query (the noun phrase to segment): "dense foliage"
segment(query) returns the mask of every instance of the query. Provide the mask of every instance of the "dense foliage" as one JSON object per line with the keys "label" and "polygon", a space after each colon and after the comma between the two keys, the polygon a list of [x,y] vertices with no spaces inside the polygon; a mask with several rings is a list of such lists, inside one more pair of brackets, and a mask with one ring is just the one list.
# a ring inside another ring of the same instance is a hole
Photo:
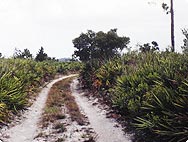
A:
{"label": "dense foliage", "polygon": [[81,61],[86,62],[93,60],[93,59],[102,60],[110,59],[115,56],[118,56],[120,51],[127,47],[127,45],[130,41],[130,38],[126,37],[122,37],[118,36],[117,31],[117,29],[113,29],[105,33],[101,31],[96,33],[90,30],[86,33],[84,33],[80,34],[80,36],[74,39],[73,42],[74,46],[76,49],[74,53],[74,56],[79,58]]}
{"label": "dense foliage", "polygon": [[122,116],[129,120],[131,127],[135,130],[135,134],[136,141],[147,142],[159,142],[157,141],[165,142],[169,141],[174,142],[183,142],[188,139],[188,56],[183,54],[164,52],[160,53],[156,52],[132,52],[126,54],[120,58],[111,60],[99,66],[98,64],[93,63],[84,67],[81,76],[85,86],[88,86],[106,99],[122,114]]}
{"label": "dense foliage", "polygon": [[13,113],[15,113],[19,110],[23,109],[27,104],[31,94],[36,91],[36,87],[37,88],[47,81],[54,78],[54,76],[58,73],[66,73],[69,71],[78,71],[81,67],[81,63],[77,62],[64,62],[66,63],[50,61],[40,62],[36,62],[32,60],[16,59],[0,59],[0,123],[5,123],[3,122],[8,121],[9,116],[8,118],[7,116]]}

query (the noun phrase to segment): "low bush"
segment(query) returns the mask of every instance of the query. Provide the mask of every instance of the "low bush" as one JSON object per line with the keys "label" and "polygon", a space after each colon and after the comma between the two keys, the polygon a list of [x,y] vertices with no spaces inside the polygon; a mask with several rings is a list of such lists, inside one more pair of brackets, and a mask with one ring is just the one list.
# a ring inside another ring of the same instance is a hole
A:
{"label": "low bush", "polygon": [[[129,120],[130,124],[135,131],[135,141],[149,142],[154,141],[160,141],[183,142],[188,139],[188,125],[187,121],[188,115],[188,67],[188,56],[183,54],[164,52],[159,53],[157,52],[148,52],[144,53],[132,52],[124,55],[118,59],[109,61],[96,68],[92,68],[92,72],[87,75],[87,80],[90,84],[91,88],[104,96],[108,95],[108,99],[121,114]],[[82,73],[87,73],[85,69]]]}

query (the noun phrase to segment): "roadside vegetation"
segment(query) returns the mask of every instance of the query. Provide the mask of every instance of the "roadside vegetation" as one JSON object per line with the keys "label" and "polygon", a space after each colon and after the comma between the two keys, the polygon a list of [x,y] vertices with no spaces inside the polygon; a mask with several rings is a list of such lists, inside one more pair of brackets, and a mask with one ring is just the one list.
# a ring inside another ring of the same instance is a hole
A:
{"label": "roadside vegetation", "polygon": [[[188,138],[188,94],[188,57],[186,52],[187,48],[187,33],[185,29],[183,33],[186,37],[184,46],[181,48],[184,50],[184,54],[176,53],[168,51],[160,52],[157,42],[148,43],[143,45],[139,45],[139,51],[130,51],[123,55],[118,54],[110,45],[108,46],[112,53],[110,57],[105,58],[105,56],[93,58],[91,56],[88,61],[83,60],[84,66],[80,75],[80,80],[84,88],[91,90],[96,95],[103,98],[113,108],[120,113],[122,117],[129,125],[130,131],[134,133],[135,137],[134,141],[139,142],[159,142],[157,141],[166,142],[185,142]],[[101,44],[103,43],[114,41],[118,39],[117,31],[111,31],[99,37],[97,34],[94,38],[92,38],[94,44],[90,48],[89,50],[94,53],[100,46],[101,53],[107,44]],[[84,59],[84,54],[80,52],[82,56],[80,60]],[[113,35],[109,41],[109,33]],[[76,43],[75,48],[80,47]],[[86,39],[83,44],[87,45]],[[88,46],[89,44],[92,40],[88,40]],[[116,43],[116,49],[119,47]],[[83,38],[81,35],[79,39]],[[96,42],[101,41],[100,44]],[[79,57],[81,55],[75,54]],[[81,41],[79,43],[83,45]],[[87,53],[86,59],[88,57]]]}
{"label": "roadside vegetation", "polygon": [[74,72],[78,71],[81,67],[81,63],[77,62],[59,62],[52,60],[48,60],[40,62],[35,61],[31,59],[23,59],[18,58],[14,59],[7,59],[1,58],[3,59],[0,59],[0,92],[0,126],[10,121],[11,116],[16,113],[20,110],[22,110],[28,106],[29,99],[35,94],[40,86],[44,85],[44,83],[49,81],[55,77],[55,75],[60,74],[67,74],[70,70],[70,72]]}

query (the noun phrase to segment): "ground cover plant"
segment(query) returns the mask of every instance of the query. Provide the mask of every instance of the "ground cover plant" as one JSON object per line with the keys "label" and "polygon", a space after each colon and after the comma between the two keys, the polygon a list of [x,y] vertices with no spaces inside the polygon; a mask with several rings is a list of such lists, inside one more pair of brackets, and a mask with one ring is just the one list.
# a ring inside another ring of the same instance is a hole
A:
{"label": "ground cover plant", "polygon": [[[108,102],[125,118],[126,118],[135,134],[135,141],[147,141],[145,142],[154,141],[160,141],[183,142],[188,139],[188,120],[188,81],[188,56],[185,54],[166,52],[129,52],[121,57],[103,62],[100,66],[92,66],[89,71],[83,70],[81,76],[82,82],[87,83],[86,86],[90,86],[90,91],[91,89],[98,95],[108,99]],[[87,64],[86,66],[82,69],[87,69]]]}

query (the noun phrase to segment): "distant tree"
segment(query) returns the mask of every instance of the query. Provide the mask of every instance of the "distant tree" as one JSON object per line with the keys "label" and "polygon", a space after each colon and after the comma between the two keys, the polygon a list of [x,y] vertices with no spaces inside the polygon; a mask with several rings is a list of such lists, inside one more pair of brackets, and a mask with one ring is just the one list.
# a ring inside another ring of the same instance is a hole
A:
{"label": "distant tree", "polygon": [[36,56],[35,60],[37,61],[41,61],[39,62],[46,60],[48,60],[48,56],[45,52],[44,54],[44,49],[45,48],[41,47],[37,55]]}
{"label": "distant tree", "polygon": [[32,54],[30,52],[26,47],[26,50],[25,48],[23,52],[20,50],[16,48],[15,49],[13,56],[15,58],[29,59],[32,59]]}
{"label": "distant tree", "polygon": [[2,57],[2,53],[0,53],[0,59]]}
{"label": "distant tree", "polygon": [[146,53],[147,52],[153,52],[159,50],[159,47],[157,42],[156,41],[152,41],[150,45],[150,43],[148,43],[141,45],[137,45],[139,46],[139,50],[142,52]]}
{"label": "distant tree", "polygon": [[188,51],[188,29],[183,29],[182,32],[185,37],[184,41],[183,39],[184,44],[181,48],[183,49],[183,53],[186,53],[187,55]]}
{"label": "distant tree", "polygon": [[59,60],[54,57],[53,57],[49,59],[53,61],[57,61]]}
{"label": "distant tree", "polygon": [[126,48],[129,42],[130,42],[130,38],[126,37],[121,37],[117,35],[117,29],[113,29],[105,33],[101,31],[100,31],[96,33],[90,30],[89,29],[87,33],[81,33],[81,35],[73,40],[74,47],[76,48],[73,57],[79,57],[80,60],[84,62],[86,62],[95,59],[103,60],[107,60],[115,56],[118,56],[120,52],[121,51],[125,48]]}
{"label": "distant tree", "polygon": [[15,58],[22,58],[22,51],[16,48],[15,48],[13,56]]}
{"label": "distant tree", "polygon": [[32,56],[32,55],[28,49],[27,48],[25,49],[24,50],[22,53],[23,58],[28,58],[26,59],[30,58],[31,60]]}
{"label": "distant tree", "polygon": [[175,50],[175,43],[174,28],[174,3],[173,2],[175,1],[171,0],[170,1],[170,7],[165,3],[162,4],[162,7],[166,12],[168,15],[170,12],[171,16],[171,49],[173,53]]}

